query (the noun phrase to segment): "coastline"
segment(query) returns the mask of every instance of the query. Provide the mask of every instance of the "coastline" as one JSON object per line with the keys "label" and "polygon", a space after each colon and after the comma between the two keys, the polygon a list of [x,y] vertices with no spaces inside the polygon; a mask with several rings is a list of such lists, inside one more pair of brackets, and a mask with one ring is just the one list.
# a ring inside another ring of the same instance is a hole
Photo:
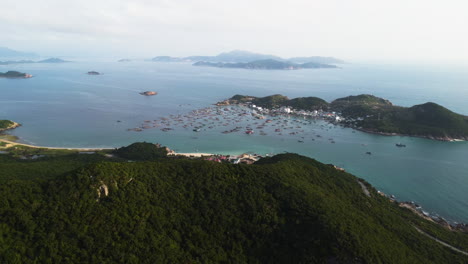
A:
{"label": "coastline", "polygon": [[349,126],[349,127],[362,132],[366,133],[379,135],[384,136],[396,136],[413,137],[422,138],[432,140],[447,142],[463,142],[468,141],[468,138],[464,139],[459,138],[443,137],[426,136],[422,135],[416,135],[406,134],[394,133],[384,132],[374,131],[362,128],[355,127],[353,126]]}
{"label": "coastline", "polygon": [[[57,147],[39,146],[28,144],[23,143],[19,143],[12,141],[4,139],[0,139],[0,142],[2,142],[6,143],[6,145],[0,148],[4,148],[5,149],[16,146],[22,146],[32,148],[40,149],[61,150],[69,150],[74,151],[72,150],[81,151],[91,151],[112,150],[117,148],[87,148],[65,147]],[[172,152],[167,155],[170,156],[176,156],[195,157],[199,158],[203,157],[207,157],[215,155],[216,154],[206,153],[181,153],[173,152],[172,150]]]}
{"label": "coastline", "polygon": [[7,145],[2,148],[8,148],[16,146],[22,146],[32,148],[42,149],[61,150],[68,150],[87,151],[93,151],[106,150],[115,149],[113,148],[77,148],[69,147],[71,148],[65,147],[54,147],[38,146],[22,143],[18,143],[13,141],[2,139],[0,139],[0,142],[3,142],[7,144]]}

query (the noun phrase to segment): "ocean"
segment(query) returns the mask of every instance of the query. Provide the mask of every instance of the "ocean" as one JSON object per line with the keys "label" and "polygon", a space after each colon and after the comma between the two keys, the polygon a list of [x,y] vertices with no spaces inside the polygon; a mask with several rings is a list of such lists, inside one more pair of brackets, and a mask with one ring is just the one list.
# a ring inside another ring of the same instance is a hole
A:
{"label": "ocean", "polygon": [[[456,222],[468,222],[468,142],[442,142],[419,138],[394,136],[379,136],[330,125],[321,121],[305,124],[305,120],[289,121],[302,131],[300,135],[274,133],[274,127],[265,128],[265,135],[256,134],[248,135],[242,132],[225,134],[220,132],[236,125],[205,127],[199,132],[172,123],[173,130],[165,132],[158,128],[144,129],[141,133],[127,130],[144,124],[145,120],[151,121],[187,115],[194,110],[212,106],[217,102],[237,94],[260,96],[282,94],[289,97],[316,96],[328,101],[349,95],[372,94],[389,100],[397,105],[406,106],[428,102],[438,103],[458,113],[468,115],[468,68],[443,66],[343,64],[340,69],[319,69],[288,71],[274,71],[196,67],[186,63],[161,63],[137,61],[124,63],[112,62],[78,62],[58,64],[24,64],[0,66],[0,72],[16,70],[33,74],[33,79],[0,79],[0,119],[11,119],[24,125],[8,133],[18,136],[21,142],[43,146],[68,147],[120,147],[137,141],[158,142],[180,152],[198,152],[228,154],[238,154],[248,152],[261,154],[291,152],[302,154],[326,163],[332,163],[366,180],[385,193],[395,195],[399,201],[414,201],[422,206],[424,210]],[[143,96],[138,93],[147,90],[159,92],[156,96]],[[104,73],[98,76],[86,75],[92,70]],[[405,143],[407,148],[396,148],[395,143]]]}

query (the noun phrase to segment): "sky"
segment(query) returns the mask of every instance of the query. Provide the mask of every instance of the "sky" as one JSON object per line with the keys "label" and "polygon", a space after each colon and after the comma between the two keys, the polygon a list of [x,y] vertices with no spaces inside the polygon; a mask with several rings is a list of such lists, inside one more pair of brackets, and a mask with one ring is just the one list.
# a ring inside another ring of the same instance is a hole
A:
{"label": "sky", "polygon": [[149,58],[162,55],[177,56],[200,55],[212,55],[236,49],[276,55],[284,57],[303,56],[331,56],[347,60],[367,61],[438,62],[468,62],[468,1],[464,0],[303,0],[136,0],[129,1],[112,0],[1,0],[0,17],[0,45],[18,50],[35,52],[45,56],[104,56]]}

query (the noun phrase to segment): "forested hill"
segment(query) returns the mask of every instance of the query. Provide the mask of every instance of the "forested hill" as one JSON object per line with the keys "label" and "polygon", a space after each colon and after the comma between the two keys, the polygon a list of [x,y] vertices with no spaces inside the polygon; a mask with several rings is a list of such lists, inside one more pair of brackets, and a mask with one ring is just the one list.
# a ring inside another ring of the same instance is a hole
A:
{"label": "forested hill", "polygon": [[451,111],[443,106],[430,102],[410,107],[405,107],[395,106],[387,100],[370,95],[358,95],[337,99],[330,104],[331,109],[341,112],[347,119],[345,123],[368,132],[389,133],[424,137],[432,139],[445,140],[451,140],[455,139],[468,140],[468,117]]}
{"label": "forested hill", "polygon": [[[232,165],[199,160],[175,159],[160,159],[156,161],[130,162],[97,162],[45,180],[27,180],[24,175],[30,173],[32,179],[46,171],[54,171],[52,164],[65,172],[66,156],[59,159],[45,158],[27,162],[1,156],[0,171],[8,171],[11,177],[0,179],[0,263],[413,263],[467,263],[467,257],[442,246],[417,231],[413,225],[465,251],[468,247],[467,234],[448,231],[419,217],[381,196],[369,185],[361,180],[371,192],[369,198],[358,183],[358,178],[312,159],[293,154],[284,154],[261,160],[255,165]],[[83,155],[69,157],[83,162]],[[14,174],[21,175],[22,180],[11,179]],[[87,160],[99,161],[91,156],[85,155]]]}

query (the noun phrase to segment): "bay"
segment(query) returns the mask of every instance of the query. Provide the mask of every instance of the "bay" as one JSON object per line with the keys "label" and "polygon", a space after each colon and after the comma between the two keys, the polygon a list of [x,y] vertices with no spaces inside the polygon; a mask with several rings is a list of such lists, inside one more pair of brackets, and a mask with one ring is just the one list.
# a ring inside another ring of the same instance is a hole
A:
{"label": "bay", "polygon": [[[184,115],[193,110],[211,106],[215,102],[228,98],[235,94],[263,96],[279,93],[290,97],[317,96],[329,101],[341,97],[366,93],[385,98],[398,105],[409,106],[430,101],[435,102],[461,114],[468,115],[468,69],[460,67],[439,66],[343,64],[340,69],[329,69],[286,71],[270,71],[197,67],[182,63],[159,63],[136,61],[127,63],[107,62],[79,62],[60,64],[29,64],[0,66],[0,71],[16,70],[33,74],[35,78],[20,80],[0,79],[0,119],[11,119],[24,125],[10,132],[19,137],[21,142],[44,146],[71,147],[118,147],[138,141],[158,142],[180,152],[200,152],[230,154],[249,152],[262,154],[271,153],[293,152],[309,156],[325,163],[332,163],[368,181],[377,188],[388,194],[394,194],[398,200],[412,200],[422,205],[425,210],[442,216],[449,220],[468,222],[468,144],[464,142],[443,142],[411,137],[391,137],[368,134],[319,122],[301,126],[304,131],[300,137],[286,134],[280,136],[266,128],[266,135],[238,133],[222,134],[223,127],[203,130],[197,133],[188,128],[177,127],[167,133],[157,129],[148,129],[141,132],[126,131],[141,124],[145,120],[154,120],[172,115]],[[147,90],[158,91],[157,96],[145,97],[138,93]],[[98,76],[91,76],[84,73],[92,70],[103,72]],[[396,148],[395,143],[407,144],[407,148]],[[337,143],[330,143],[330,137]],[[315,137],[318,132],[322,138]]]}

